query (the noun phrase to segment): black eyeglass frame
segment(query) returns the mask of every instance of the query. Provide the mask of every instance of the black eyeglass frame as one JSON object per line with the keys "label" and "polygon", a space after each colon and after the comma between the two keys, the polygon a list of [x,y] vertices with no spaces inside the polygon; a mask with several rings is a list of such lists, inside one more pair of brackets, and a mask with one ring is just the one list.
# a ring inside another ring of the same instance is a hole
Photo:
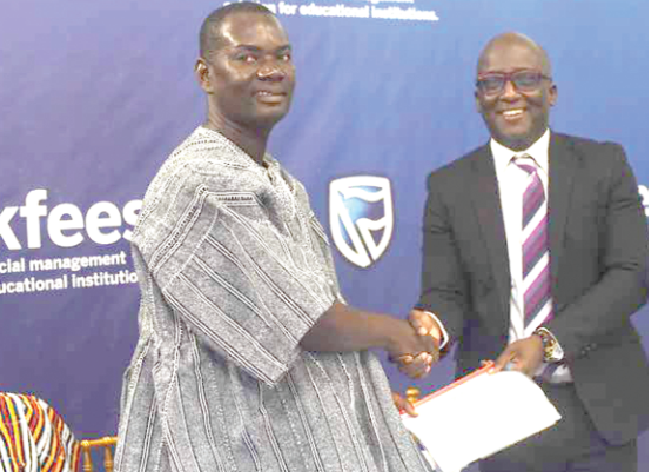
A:
{"label": "black eyeglass frame", "polygon": [[[522,93],[529,93],[536,92],[539,88],[542,80],[552,80],[552,78],[537,70],[524,69],[511,72],[497,72],[479,73],[476,82],[476,87],[484,96],[495,96],[500,95],[504,90],[506,82],[511,82],[516,89],[517,90]],[[535,84],[533,88],[525,87],[526,86],[521,87],[517,82],[516,76],[520,74],[535,74]],[[482,85],[483,81],[488,78],[501,78],[502,82],[499,88],[493,91],[485,91]]]}

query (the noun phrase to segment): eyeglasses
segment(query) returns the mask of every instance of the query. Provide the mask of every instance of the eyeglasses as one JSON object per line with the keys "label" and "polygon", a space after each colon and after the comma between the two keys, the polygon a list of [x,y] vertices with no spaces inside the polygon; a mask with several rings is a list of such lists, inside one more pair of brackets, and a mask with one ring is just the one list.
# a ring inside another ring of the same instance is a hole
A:
{"label": "eyeglasses", "polygon": [[538,71],[526,70],[521,70],[509,73],[498,72],[479,74],[476,83],[477,88],[486,96],[494,96],[503,92],[506,82],[510,81],[520,93],[526,93],[536,92],[539,88],[542,80],[551,80],[551,78]]}

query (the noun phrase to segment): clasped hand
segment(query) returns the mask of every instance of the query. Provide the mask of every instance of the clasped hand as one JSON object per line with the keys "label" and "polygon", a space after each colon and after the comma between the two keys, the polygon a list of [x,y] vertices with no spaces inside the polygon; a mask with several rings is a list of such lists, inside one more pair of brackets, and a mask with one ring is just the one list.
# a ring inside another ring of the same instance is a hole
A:
{"label": "clasped hand", "polygon": [[432,365],[439,360],[439,331],[433,319],[426,313],[416,310],[412,310],[409,315],[410,329],[406,329],[402,335],[397,337],[397,339],[388,350],[389,360],[397,365],[400,372],[414,378],[419,378],[429,373]]}

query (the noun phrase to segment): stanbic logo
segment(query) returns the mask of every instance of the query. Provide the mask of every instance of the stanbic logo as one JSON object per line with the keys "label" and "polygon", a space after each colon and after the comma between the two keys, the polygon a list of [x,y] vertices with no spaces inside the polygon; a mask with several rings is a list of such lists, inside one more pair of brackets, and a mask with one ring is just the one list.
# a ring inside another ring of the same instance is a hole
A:
{"label": "stanbic logo", "polygon": [[330,230],[336,247],[344,257],[354,264],[361,267],[367,267],[382,256],[389,244],[393,228],[393,208],[390,181],[386,178],[371,176],[356,176],[332,180],[330,184]]}
{"label": "stanbic logo", "polygon": [[105,245],[115,243],[122,237],[130,241],[132,230],[118,231],[124,222],[132,227],[136,222],[142,204],[141,200],[132,200],[126,203],[121,210],[112,202],[105,201],[97,202],[90,207],[84,216],[78,206],[70,203],[59,204],[49,209],[45,203],[49,193],[46,189],[35,189],[26,194],[24,206],[8,206],[0,211],[0,240],[8,250],[21,250],[23,246],[16,233],[18,223],[15,218],[17,213],[24,221],[24,232],[21,227],[19,234],[26,233],[27,249],[37,249],[42,246],[41,223],[41,218],[46,219],[47,235],[54,244],[60,247],[73,247],[81,244],[84,239],[83,228],[88,238],[98,244]]}

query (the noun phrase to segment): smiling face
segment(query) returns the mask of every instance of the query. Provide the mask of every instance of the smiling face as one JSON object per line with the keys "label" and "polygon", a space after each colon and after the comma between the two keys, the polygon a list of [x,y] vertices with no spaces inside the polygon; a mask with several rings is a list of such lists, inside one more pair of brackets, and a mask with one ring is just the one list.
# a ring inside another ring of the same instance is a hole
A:
{"label": "smiling face", "polygon": [[196,70],[202,87],[208,94],[210,113],[215,116],[217,121],[245,129],[258,130],[268,130],[288,113],[295,84],[295,69],[291,59],[291,50],[287,35],[277,20],[273,15],[256,12],[235,12],[224,18],[216,35],[219,41],[219,47],[206,58],[199,59]]}
{"label": "smiling face", "polygon": [[[486,94],[480,88],[476,89],[477,110],[481,113],[493,139],[512,150],[524,150],[541,137],[549,125],[549,109],[557,102],[557,89],[550,79],[542,79],[535,90],[522,92],[509,80],[507,79],[501,92],[494,94]],[[483,51],[478,64],[478,77],[493,73],[507,74],[523,70],[541,73],[549,78],[550,74],[549,62],[543,50],[530,40],[522,35],[509,33],[493,39]]]}

